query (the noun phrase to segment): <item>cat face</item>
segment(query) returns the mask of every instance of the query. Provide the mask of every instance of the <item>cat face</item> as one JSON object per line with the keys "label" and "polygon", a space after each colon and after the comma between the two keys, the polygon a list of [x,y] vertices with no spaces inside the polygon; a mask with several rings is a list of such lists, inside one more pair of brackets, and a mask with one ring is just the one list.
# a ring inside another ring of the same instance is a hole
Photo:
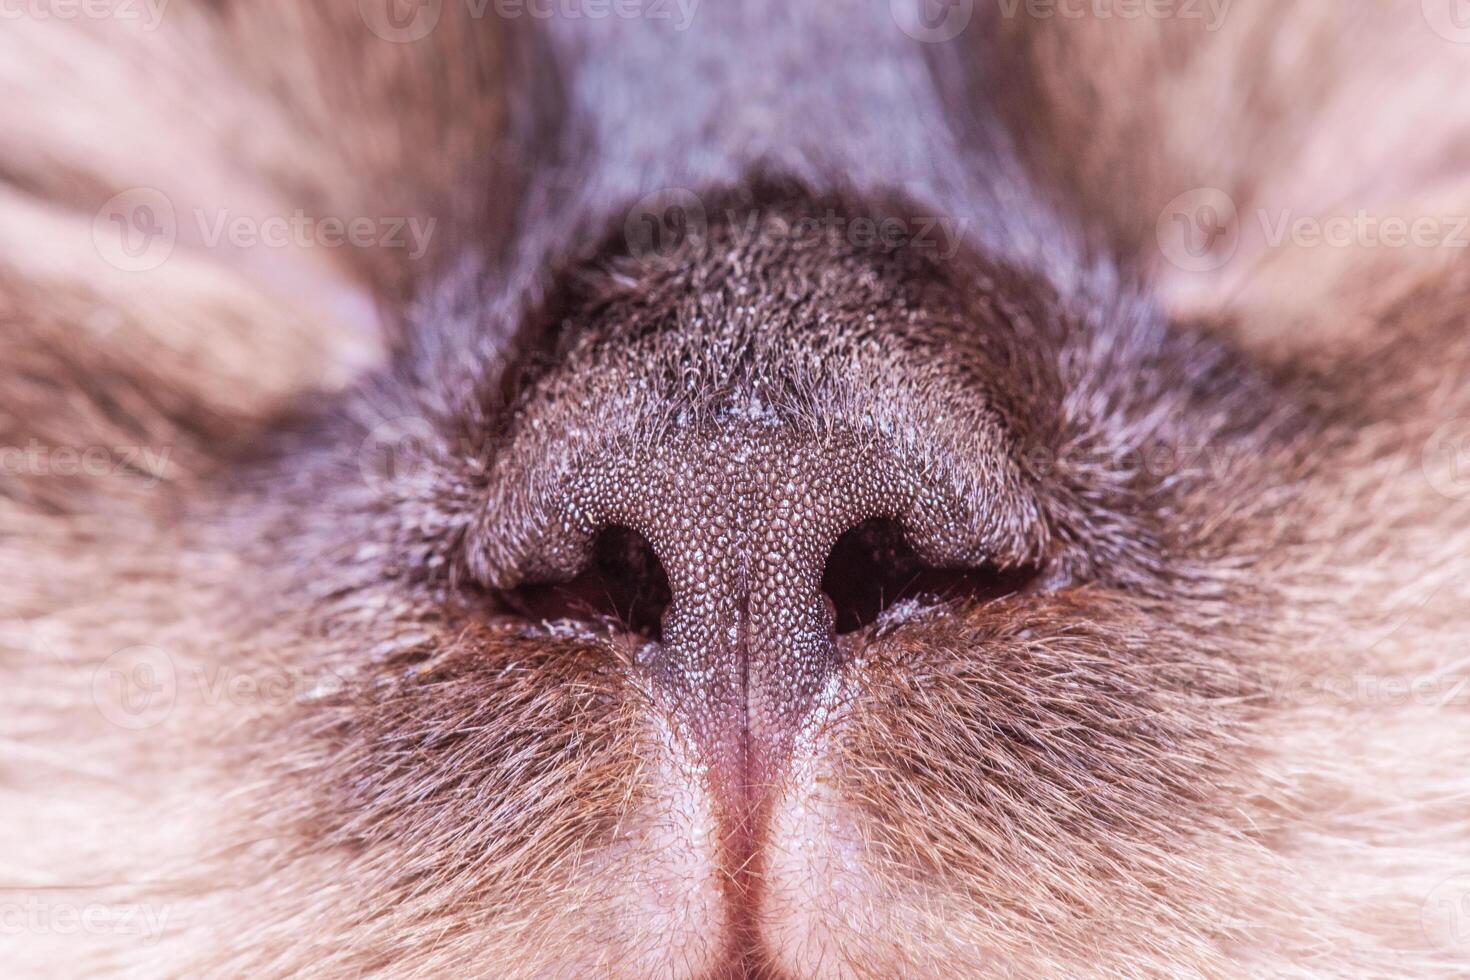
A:
{"label": "cat face", "polygon": [[[1459,266],[1400,253],[1283,251],[1248,234],[1254,214],[1314,205],[1301,176],[1342,131],[1295,128],[1299,101],[1326,120],[1422,26],[1389,16],[1331,34],[1358,59],[1311,58],[1233,87],[1279,10],[1240,10],[1202,37],[1182,24],[1022,21],[986,13],[945,43],[916,38],[885,12],[729,9],[679,28],[631,19],[492,22],[449,4],[423,36],[386,38],[373,18],[228,5],[183,8],[145,34],[26,21],[15,64],[36,65],[21,149],[0,151],[15,222],[36,244],[0,247],[0,421],[5,798],[13,879],[0,885],[0,924],[22,969],[347,975],[454,971],[511,976],[873,976],[1456,975],[1458,877],[1470,866],[1457,800],[1466,518],[1454,465],[1467,348]],[[129,190],[141,146],[120,135],[88,159],[67,135],[110,105],[107,88],[129,93],[148,133],[180,149]],[[1341,162],[1332,183],[1368,203],[1420,185],[1427,163],[1376,183]],[[1226,107],[1227,147],[1181,139],[1204,91]],[[40,81],[44,52],[112,81],[68,103],[67,80]],[[158,265],[113,259],[155,226],[172,232]],[[1232,255],[1192,249],[1207,218],[1231,223]],[[264,214],[285,221],[281,248],[210,229],[266,228]],[[339,250],[326,245],[324,216],[377,234]],[[418,246],[395,250],[390,229],[413,219]],[[1331,31],[1300,11],[1283,37]],[[1279,160],[1285,126],[1309,149]],[[218,57],[208,68],[190,59],[190,37]],[[1266,113],[1256,84],[1293,111]],[[233,123],[192,105],[209,93]],[[1426,54],[1423,79],[1454,74]]]}

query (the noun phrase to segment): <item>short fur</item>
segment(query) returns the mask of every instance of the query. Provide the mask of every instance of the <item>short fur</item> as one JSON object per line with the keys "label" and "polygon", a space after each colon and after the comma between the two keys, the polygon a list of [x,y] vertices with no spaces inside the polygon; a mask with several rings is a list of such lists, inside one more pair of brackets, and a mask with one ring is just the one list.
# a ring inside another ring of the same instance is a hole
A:
{"label": "short fur", "polygon": [[[1181,22],[1008,18],[988,7],[949,45],[911,42],[881,4],[702,7],[685,35],[640,23],[476,19],[454,2],[423,41],[385,43],[352,8],[173,0],[154,33],[116,21],[7,21],[0,60],[17,93],[0,112],[0,448],[25,451],[0,470],[0,950],[21,975],[969,976],[1452,977],[1470,970],[1470,947],[1444,934],[1441,898],[1466,891],[1470,496],[1435,448],[1470,436],[1470,266],[1454,251],[1273,248],[1245,233],[1255,211],[1465,214],[1466,59],[1408,4],[1236,3],[1216,33]],[[982,558],[1037,571],[1032,586],[996,600],[900,603],[836,642],[779,774],[750,790],[749,852],[700,842],[735,837],[728,812],[701,824],[711,758],[688,729],[690,692],[650,665],[678,646],[600,618],[542,623],[509,605],[514,590],[585,560],[587,539],[556,525],[568,479],[626,446],[659,449],[680,424],[736,427],[770,420],[842,459],[845,434],[898,443],[962,498],[945,516],[990,533]],[[443,223],[419,261],[390,249],[218,249],[190,239],[194,206],[250,215],[433,216]],[[114,193],[160,188],[182,216],[176,254],[147,273],[110,268],[93,248],[92,217]],[[1204,185],[1228,192],[1243,219],[1240,250],[1217,271],[1184,272],[1158,252],[1155,221],[1170,199]],[[675,186],[695,195],[706,221],[679,251],[650,257],[625,222],[640,197]],[[825,217],[962,218],[954,242],[871,245],[791,229]],[[172,708],[139,729],[113,698],[113,671],[172,682]],[[55,910],[92,904],[162,915],[161,933],[65,930]],[[105,471],[58,467],[66,448],[104,450]]]}

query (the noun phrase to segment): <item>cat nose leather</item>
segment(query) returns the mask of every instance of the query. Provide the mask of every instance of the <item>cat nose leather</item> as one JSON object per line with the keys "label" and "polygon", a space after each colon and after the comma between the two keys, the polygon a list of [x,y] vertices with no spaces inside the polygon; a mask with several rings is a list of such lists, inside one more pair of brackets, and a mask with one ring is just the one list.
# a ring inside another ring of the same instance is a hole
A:
{"label": "cat nose leather", "polygon": [[944,525],[915,505],[923,476],[877,441],[830,433],[820,435],[741,421],[679,433],[657,445],[604,458],[579,473],[568,500],[576,522],[589,529],[615,523],[633,528],[647,539],[667,574],[673,598],[663,617],[662,641],[649,669],[661,698],[703,756],[719,796],[752,801],[779,777],[795,742],[820,707],[837,661],[833,607],[820,588],[828,554],[841,533],[876,516],[900,519],[941,558],[958,559],[938,536],[922,533],[926,523]]}

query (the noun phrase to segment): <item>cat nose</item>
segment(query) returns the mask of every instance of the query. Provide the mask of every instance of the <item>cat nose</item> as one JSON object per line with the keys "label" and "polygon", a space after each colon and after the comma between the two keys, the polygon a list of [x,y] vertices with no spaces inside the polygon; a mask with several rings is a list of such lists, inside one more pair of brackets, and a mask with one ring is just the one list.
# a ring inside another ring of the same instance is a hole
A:
{"label": "cat nose", "polygon": [[[533,478],[506,481],[485,509],[472,570],[493,589],[516,589],[528,583],[574,583],[597,563],[598,544],[616,527],[656,556],[602,566],[581,591],[660,598],[662,613],[643,605],[624,624],[655,639],[636,663],[684,743],[698,755],[712,792],[749,812],[788,769],[793,749],[840,697],[841,659],[832,599],[823,590],[824,577],[844,599],[843,618],[853,629],[853,583],[883,590],[894,579],[872,558],[850,569],[831,569],[835,543],[876,518],[902,537],[904,576],[956,569],[1014,568],[1034,552],[1039,523],[996,432],[971,433],[941,425],[939,411],[886,424],[867,414],[813,413],[784,415],[732,410],[714,405],[686,424],[677,416],[640,427],[632,435],[585,437],[595,426],[569,431],[530,424],[505,459],[508,470]],[[636,577],[641,567],[654,589],[607,578],[620,567]]]}
{"label": "cat nose", "polygon": [[874,517],[901,517],[914,513],[916,478],[874,443],[832,436],[817,438],[778,428],[740,425],[678,435],[655,446],[606,458],[582,471],[569,498],[579,520],[589,526],[624,525],[647,539],[667,575],[672,598],[662,618],[662,640],[649,666],[657,692],[697,745],[724,793],[749,796],[778,777],[799,734],[820,706],[837,662],[833,605],[822,590],[823,571],[834,542],[846,531]]}
{"label": "cat nose", "polygon": [[[558,375],[527,402],[488,482],[491,489],[472,534],[468,571],[494,591],[561,582],[577,595],[638,597],[622,624],[650,639],[636,663],[683,743],[698,755],[714,794],[752,804],[787,772],[794,748],[841,696],[842,651],[864,639],[838,641],[829,584],[847,629],[854,629],[855,595],[879,594],[901,573],[1018,567],[1039,551],[1045,532],[1005,431],[977,394],[925,365],[918,345],[899,349],[916,364],[870,375],[877,388],[847,394],[798,351],[785,351],[769,370],[785,381],[752,378],[689,402],[647,396],[669,382],[661,366],[697,363],[720,354],[678,345],[678,333],[660,333],[653,369],[615,343],[596,348],[600,359],[624,358],[590,395]],[[830,559],[840,538],[876,519],[899,533],[907,552],[893,579],[872,557],[831,575]],[[600,564],[597,551],[615,528],[628,532],[634,558]],[[652,566],[646,583],[603,584]],[[565,369],[579,377],[600,363],[588,350],[589,364]],[[787,393],[775,408],[762,392],[774,387]],[[820,380],[823,398],[810,394]]]}

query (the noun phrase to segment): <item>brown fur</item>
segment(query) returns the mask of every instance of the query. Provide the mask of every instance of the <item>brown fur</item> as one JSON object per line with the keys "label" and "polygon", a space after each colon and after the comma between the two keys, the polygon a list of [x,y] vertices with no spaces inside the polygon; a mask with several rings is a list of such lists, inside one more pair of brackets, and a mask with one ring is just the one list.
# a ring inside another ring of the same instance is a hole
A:
{"label": "brown fur", "polygon": [[[978,20],[945,54],[982,66],[944,98],[994,108],[1038,194],[1015,204],[1002,175],[975,193],[977,213],[995,215],[946,257],[771,233],[740,243],[745,215],[782,227],[806,215],[925,214],[955,198],[889,184],[887,149],[854,136],[857,157],[817,151],[859,124],[819,120],[760,160],[743,160],[737,119],[710,146],[650,143],[665,157],[736,164],[647,163],[647,174],[685,174],[708,210],[709,231],[668,263],[640,258],[622,231],[636,185],[617,162],[620,102],[608,100],[608,132],[584,140],[577,66],[635,50],[533,24],[473,20],[454,3],[424,42],[385,44],[347,12],[175,0],[153,34],[105,21],[8,22],[0,48],[17,84],[0,145],[0,448],[34,448],[51,469],[0,472],[0,909],[46,907],[39,924],[0,932],[4,960],[26,974],[987,976],[1461,976],[1470,950],[1445,938],[1438,901],[1470,870],[1465,791],[1470,508],[1426,446],[1470,409],[1466,261],[1447,251],[1242,247],[1220,270],[1185,273],[1158,255],[1154,221],[1167,201],[1199,185],[1228,190],[1248,226],[1256,209],[1465,212],[1462,58],[1408,4],[1342,12],[1301,4],[1237,4],[1217,34],[1160,22]],[[710,844],[730,828],[701,824],[704,763],[666,678],[646,668],[649,638],[604,621],[539,623],[503,605],[545,540],[557,479],[622,442],[659,447],[679,410],[708,413],[774,377],[783,424],[823,440],[864,411],[943,466],[1005,471],[983,513],[1021,528],[993,558],[1043,570],[1030,590],[989,601],[899,605],[839,642],[823,701],[765,797],[766,851],[733,869]],[[99,261],[92,216],[118,191],[160,187],[184,215],[196,204],[249,214],[432,215],[444,222],[420,262],[386,249],[219,250],[186,239],[161,267],[131,274]],[[174,705],[141,730],[120,723],[109,670],[141,659],[174,679]],[[63,928],[56,909],[93,905],[162,915],[160,934]],[[686,40],[717,62],[724,16],[703,9]],[[105,450],[102,472],[54,473],[64,447]],[[791,105],[844,79],[788,66]],[[837,32],[861,52],[868,27],[849,9]],[[370,446],[411,434],[385,472]],[[705,78],[668,81],[696,104]]]}

